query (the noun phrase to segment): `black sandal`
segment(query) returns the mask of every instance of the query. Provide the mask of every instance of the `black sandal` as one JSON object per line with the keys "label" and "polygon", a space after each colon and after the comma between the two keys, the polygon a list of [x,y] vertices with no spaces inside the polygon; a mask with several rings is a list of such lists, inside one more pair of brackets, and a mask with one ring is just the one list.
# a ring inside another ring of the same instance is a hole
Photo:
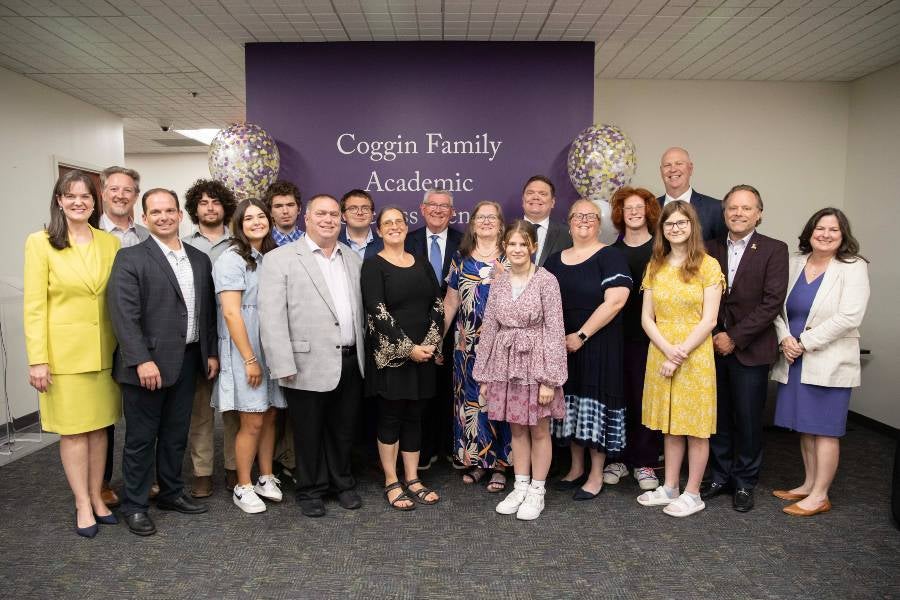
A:
{"label": "black sandal", "polygon": [[[406,490],[403,490],[403,485],[398,481],[389,485],[384,488],[384,496],[390,507],[399,511],[410,511],[416,508],[415,504],[416,500],[408,495]],[[390,500],[389,495],[390,492],[397,489],[401,489],[401,493],[392,501]],[[412,503],[408,506],[399,506],[397,503],[403,500],[407,500]]]}
{"label": "black sandal", "polygon": [[[407,497],[411,498],[413,501],[425,505],[434,505],[440,501],[440,495],[434,490],[425,486],[420,479],[416,479],[405,482]],[[415,485],[418,484],[422,486],[421,488],[415,491],[410,488],[411,485]],[[432,493],[438,496],[433,500],[427,500],[427,496]]]}
{"label": "black sandal", "polygon": [[[478,483],[483,479],[487,472],[487,469],[480,467],[472,467],[463,473],[462,478],[464,485],[474,485]],[[469,480],[465,479],[469,477]]]}

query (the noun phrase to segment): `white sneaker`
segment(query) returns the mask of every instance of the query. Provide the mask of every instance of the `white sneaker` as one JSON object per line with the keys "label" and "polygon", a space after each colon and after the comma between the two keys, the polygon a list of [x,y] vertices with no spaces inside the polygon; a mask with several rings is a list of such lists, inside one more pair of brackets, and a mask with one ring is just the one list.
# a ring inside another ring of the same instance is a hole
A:
{"label": "white sneaker", "polygon": [[236,485],[233,491],[233,503],[245,512],[251,514],[260,513],[266,511],[266,505],[259,497],[254,490],[253,486],[249,485],[244,486]]}
{"label": "white sneaker", "polygon": [[525,498],[518,508],[516,516],[518,520],[534,520],[538,518],[543,510],[545,505],[544,497],[545,495],[545,488],[537,488],[529,486],[527,490]]}
{"label": "white sneaker", "polygon": [[618,483],[622,477],[626,477],[629,472],[624,463],[616,462],[607,465],[603,471],[603,482],[606,484],[614,485]]}
{"label": "white sneaker", "polygon": [[258,482],[254,487],[255,494],[259,496],[275,502],[281,502],[283,498],[283,494],[280,488],[280,480],[273,475],[265,475],[259,477]]}
{"label": "white sneaker", "polygon": [[496,513],[507,515],[516,514],[520,506],[524,501],[531,484],[527,482],[522,482],[516,481],[514,485],[513,491],[508,494],[496,507]]}
{"label": "white sneaker", "polygon": [[653,490],[659,487],[659,481],[655,473],[655,470],[649,467],[634,468],[634,476],[642,490]]}

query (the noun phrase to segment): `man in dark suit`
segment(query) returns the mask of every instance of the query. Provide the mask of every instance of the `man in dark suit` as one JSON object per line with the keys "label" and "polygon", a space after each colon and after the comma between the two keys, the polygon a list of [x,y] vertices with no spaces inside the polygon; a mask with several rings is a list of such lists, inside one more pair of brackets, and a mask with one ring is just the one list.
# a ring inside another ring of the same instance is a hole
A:
{"label": "man in dark suit", "polygon": [[383,249],[383,240],[374,234],[371,226],[375,210],[373,199],[369,193],[360,189],[354,189],[344,194],[339,203],[343,222],[338,241],[350,247],[363,260],[374,256]]}
{"label": "man in dark suit", "polygon": [[204,370],[208,379],[213,379],[218,371],[215,297],[209,256],[179,240],[178,229],[182,216],[176,193],[156,187],[142,196],[143,219],[152,236],[140,244],[120,250],[115,259],[107,290],[110,315],[118,342],[112,374],[122,389],[126,432],[123,456],[124,496],[122,510],[130,530],[139,536],[153,535],[157,529],[148,514],[149,491],[154,479],[154,461],[159,484],[158,508],[192,514],[206,512],[207,506],[193,502],[185,495],[181,471],[187,441],[197,374]]}
{"label": "man in dark suit", "polygon": [[707,241],[707,251],[719,262],[728,284],[726,294],[721,303],[716,327],[713,332],[717,382],[717,429],[710,441],[710,480],[701,487],[701,497],[709,499],[729,490],[733,491],[733,508],[741,513],[751,510],[754,504],[753,491],[758,480],[762,459],[762,422],[770,367],[776,360],[778,343],[773,323],[784,303],[788,284],[788,249],[786,244],[757,232],[756,228],[761,221],[763,205],[759,192],[750,185],[738,185],[731,189],[724,199],[725,222],[729,231],[724,238]]}
{"label": "man in dark suit", "polygon": [[572,247],[573,242],[567,225],[558,223],[550,220],[550,214],[555,204],[555,187],[549,178],[541,175],[535,175],[528,179],[523,189],[523,201],[524,219],[536,226],[538,241],[538,246],[536,252],[536,266],[542,266],[548,257],[556,252]]}
{"label": "man in dark suit", "polygon": [[674,147],[667,150],[664,154],[661,161],[660,170],[666,194],[658,198],[661,206],[675,200],[682,200],[690,203],[698,214],[702,229],[702,235],[704,240],[724,238],[728,232],[724,222],[721,202],[714,198],[698,193],[691,188],[690,180],[693,172],[693,164],[687,151],[682,148]]}
{"label": "man in dark suit", "polygon": [[[408,233],[405,243],[406,252],[428,258],[441,286],[441,295],[446,292],[446,280],[452,258],[456,252],[462,239],[462,233],[448,227],[454,213],[452,193],[441,188],[426,191],[419,210],[425,221],[425,226]],[[442,351],[444,359],[437,371],[436,386],[438,397],[428,403],[423,420],[423,436],[420,454],[420,469],[426,470],[441,454],[450,455],[452,435],[452,376],[453,334],[444,337]]]}

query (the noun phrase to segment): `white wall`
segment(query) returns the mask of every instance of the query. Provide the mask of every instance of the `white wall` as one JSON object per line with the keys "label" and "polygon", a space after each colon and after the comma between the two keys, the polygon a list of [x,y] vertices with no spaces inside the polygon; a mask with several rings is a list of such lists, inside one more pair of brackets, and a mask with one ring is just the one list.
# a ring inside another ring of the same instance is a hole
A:
{"label": "white wall", "polygon": [[682,146],[689,150],[695,166],[693,184],[697,191],[720,198],[734,185],[747,183],[759,188],[765,204],[762,232],[785,241],[793,248],[804,222],[816,209],[829,204],[842,206],[848,120],[849,84],[839,83],[619,80],[597,79],[595,87],[595,122],[619,125],[635,144],[637,151],[637,172],[632,184],[647,188],[660,196],[664,191],[658,168],[662,153],[670,146]]}
{"label": "white wall", "polygon": [[[67,95],[7,70],[0,69],[0,129],[3,133],[4,143],[0,145],[0,177],[6,186],[4,205],[3,233],[0,237],[0,254],[6,258],[0,267],[0,278],[22,287],[24,241],[28,234],[41,228],[49,220],[50,198],[55,180],[54,157],[86,166],[101,168],[114,164],[121,164],[124,159],[123,124],[121,118]],[[27,385],[27,360],[25,355],[22,322],[22,300],[3,301],[2,316],[3,333],[7,348],[9,373],[7,377],[8,392],[14,416],[19,417],[35,411],[37,404],[36,392]],[[7,295],[8,287],[0,284],[0,297]],[[5,422],[4,410],[0,409],[0,426]]]}
{"label": "white wall", "polygon": [[864,360],[862,388],[852,396],[851,409],[900,429],[900,418],[897,369],[900,355],[900,318],[897,314],[897,300],[900,295],[900,269],[897,262],[896,228],[900,221],[900,203],[896,197],[900,188],[900,150],[900,63],[853,82],[850,89],[848,153],[846,169],[845,208],[864,255],[871,260],[869,270],[872,295],[861,331],[863,346],[872,350],[872,356]]}
{"label": "white wall", "polygon": [[[207,153],[185,152],[168,154],[129,154],[125,156],[125,162],[127,167],[138,171],[141,176],[141,190],[146,190],[158,187],[175,190],[183,207],[185,193],[195,180],[202,178],[210,178]],[[181,234],[186,235],[192,231],[194,227],[186,213],[181,226]],[[139,201],[135,208],[135,219],[141,223],[141,207]]]}

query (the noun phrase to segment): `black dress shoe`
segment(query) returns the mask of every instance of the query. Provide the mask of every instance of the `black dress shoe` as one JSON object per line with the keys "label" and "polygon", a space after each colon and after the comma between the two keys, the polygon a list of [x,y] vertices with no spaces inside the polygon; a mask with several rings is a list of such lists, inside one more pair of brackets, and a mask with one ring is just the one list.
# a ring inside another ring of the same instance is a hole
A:
{"label": "black dress shoe", "polygon": [[94,515],[97,522],[101,524],[108,525],[116,525],[120,522],[114,513],[110,513],[109,515],[101,516],[95,513]]}
{"label": "black dress shoe", "polygon": [[78,527],[77,516],[77,510],[76,508],[74,517],[75,523],[75,530],[78,535],[82,537],[91,538],[96,536],[99,530],[98,524],[96,522],[92,525],[87,527]]}
{"label": "black dress shoe", "polygon": [[578,501],[583,501],[592,500],[598,497],[604,490],[605,486],[601,486],[597,493],[592,493],[580,487],[573,495],[573,500]]}
{"label": "black dress shoe", "polygon": [[708,500],[714,498],[719,495],[730,491],[731,487],[725,483],[710,482],[712,483],[702,483],[700,490],[700,495],[702,500]]}
{"label": "black dress shoe", "polygon": [[581,474],[583,475],[573,480],[559,479],[551,484],[551,488],[557,491],[570,491],[581,487],[587,480],[587,474]]}
{"label": "black dress shoe", "polygon": [[360,497],[354,490],[345,490],[337,493],[337,498],[340,506],[347,510],[353,510],[358,509],[363,505]]}
{"label": "black dress shoe", "polygon": [[740,488],[735,493],[733,499],[733,509],[739,512],[747,512],[753,509],[754,505],[754,500],[753,489],[745,488]]}
{"label": "black dress shoe", "polygon": [[125,516],[125,521],[130,531],[135,534],[141,536],[149,536],[156,533],[155,525],[147,513],[137,513]]}
{"label": "black dress shoe", "polygon": [[316,518],[324,516],[326,512],[325,506],[322,500],[318,498],[311,499],[297,500],[300,507],[302,514],[307,517]]}
{"label": "black dress shoe", "polygon": [[208,506],[205,504],[195,503],[183,495],[172,501],[168,501],[158,500],[157,507],[161,510],[176,511],[185,514],[199,514],[208,512]]}

